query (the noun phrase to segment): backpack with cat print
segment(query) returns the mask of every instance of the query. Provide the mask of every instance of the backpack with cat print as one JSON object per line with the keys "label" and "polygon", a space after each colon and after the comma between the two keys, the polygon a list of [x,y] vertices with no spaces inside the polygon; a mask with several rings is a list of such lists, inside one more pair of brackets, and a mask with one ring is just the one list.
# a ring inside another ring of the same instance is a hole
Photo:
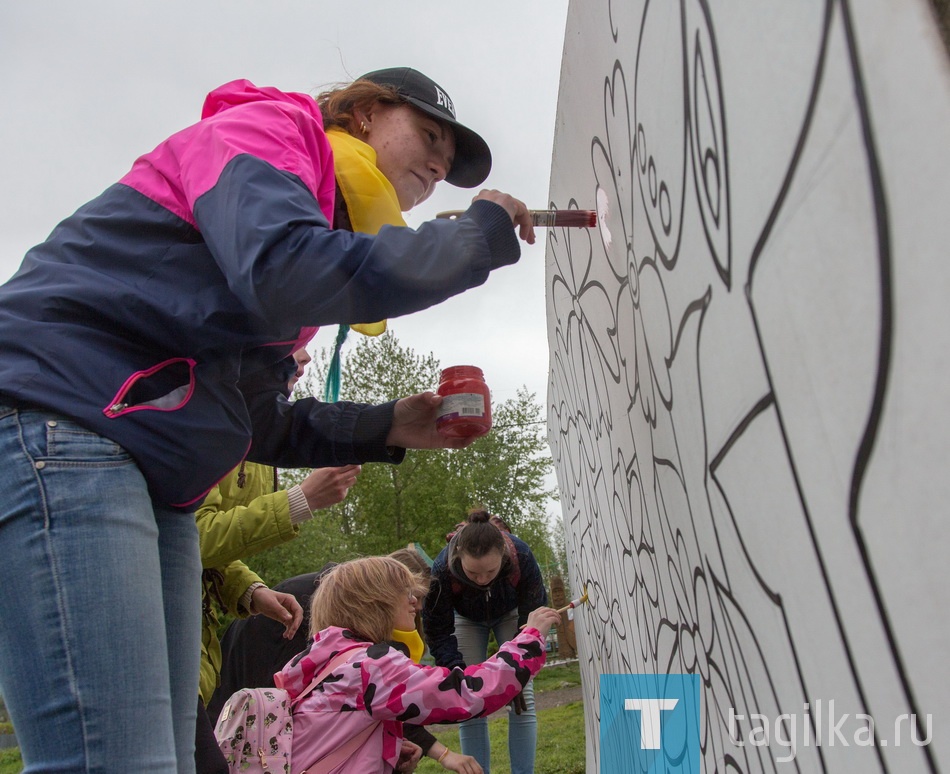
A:
{"label": "backpack with cat print", "polygon": [[290,696],[286,690],[274,688],[244,688],[234,693],[223,707],[215,728],[215,736],[228,764],[230,773],[257,774],[264,771],[270,774],[289,774],[290,770],[293,727]]}
{"label": "backpack with cat print", "polygon": [[293,708],[305,697],[336,667],[352,658],[361,649],[350,649],[342,652],[328,662],[305,689],[292,701],[286,689],[271,687],[241,689],[232,694],[221,710],[214,732],[219,746],[227,762],[230,774],[290,774],[293,737]]}

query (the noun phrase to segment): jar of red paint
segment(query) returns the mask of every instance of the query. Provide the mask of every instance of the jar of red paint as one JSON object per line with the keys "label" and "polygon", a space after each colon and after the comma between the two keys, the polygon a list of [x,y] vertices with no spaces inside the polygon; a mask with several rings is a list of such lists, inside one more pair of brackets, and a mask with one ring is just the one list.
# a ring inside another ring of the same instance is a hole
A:
{"label": "jar of red paint", "polygon": [[485,435],[491,429],[492,423],[491,414],[490,393],[481,369],[470,365],[461,365],[447,368],[442,371],[437,393],[444,397],[436,422],[437,430],[444,438],[470,438]]}

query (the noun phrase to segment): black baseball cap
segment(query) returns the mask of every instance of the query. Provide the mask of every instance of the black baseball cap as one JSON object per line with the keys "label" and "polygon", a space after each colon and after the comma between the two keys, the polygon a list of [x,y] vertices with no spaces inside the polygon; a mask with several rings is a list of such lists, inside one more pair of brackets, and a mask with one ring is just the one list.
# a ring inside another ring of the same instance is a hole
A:
{"label": "black baseball cap", "polygon": [[377,84],[393,87],[410,105],[450,125],[454,131],[456,148],[454,160],[445,181],[458,187],[469,188],[477,186],[486,179],[491,169],[492,162],[490,149],[482,137],[457,121],[454,104],[444,89],[419,71],[406,67],[398,67],[373,71],[361,76],[359,80],[367,80]]}

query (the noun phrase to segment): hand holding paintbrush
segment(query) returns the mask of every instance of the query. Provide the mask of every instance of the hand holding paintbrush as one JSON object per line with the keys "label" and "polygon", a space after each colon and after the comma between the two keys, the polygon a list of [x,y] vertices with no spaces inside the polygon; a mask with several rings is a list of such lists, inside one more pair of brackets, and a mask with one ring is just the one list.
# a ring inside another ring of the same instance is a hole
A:
{"label": "hand holding paintbrush", "polygon": [[[566,605],[553,611],[558,615],[558,618],[564,613],[579,606],[588,601],[589,597],[585,586],[582,596],[572,601]],[[519,628],[523,629],[527,626],[531,625],[530,616],[529,617],[529,622]],[[539,608],[539,610],[551,610],[548,608]]]}
{"label": "hand holding paintbrush", "polygon": [[[527,210],[534,227],[573,227],[592,228],[596,226],[598,216],[594,210],[557,209],[553,210]],[[443,219],[456,219],[465,212],[461,210],[439,212],[435,217]]]}
{"label": "hand holding paintbrush", "polygon": [[543,634],[556,625],[560,617],[560,613],[552,608],[546,607],[539,607],[532,611],[528,616],[527,621],[520,629],[531,627],[536,629]]}

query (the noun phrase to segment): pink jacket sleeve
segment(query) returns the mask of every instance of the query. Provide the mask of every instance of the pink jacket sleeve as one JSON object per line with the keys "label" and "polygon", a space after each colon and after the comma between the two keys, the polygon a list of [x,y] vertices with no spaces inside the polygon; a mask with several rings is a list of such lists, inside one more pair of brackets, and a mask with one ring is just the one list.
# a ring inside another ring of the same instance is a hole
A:
{"label": "pink jacket sleeve", "polygon": [[378,657],[374,657],[374,649],[382,646],[371,647],[362,663],[363,692],[357,708],[369,710],[375,718],[390,718],[416,724],[455,722],[492,713],[511,701],[522,689],[525,683],[538,672],[546,660],[541,634],[535,628],[525,628],[512,640],[503,644],[498,653],[483,663],[455,669],[417,665],[397,650],[390,648]]}

